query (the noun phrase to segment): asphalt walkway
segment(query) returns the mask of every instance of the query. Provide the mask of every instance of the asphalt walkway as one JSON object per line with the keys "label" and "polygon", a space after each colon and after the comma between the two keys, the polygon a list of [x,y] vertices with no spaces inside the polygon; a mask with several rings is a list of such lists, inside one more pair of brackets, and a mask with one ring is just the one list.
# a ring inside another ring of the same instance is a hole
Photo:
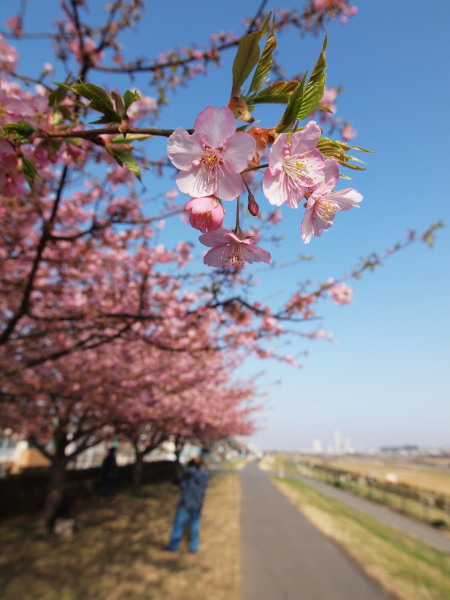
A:
{"label": "asphalt walkway", "polygon": [[387,507],[335,487],[312,478],[289,473],[285,476],[294,477],[323,493],[347,504],[367,514],[376,518],[432,547],[437,550],[450,554],[450,538],[446,536],[443,532],[422,521],[409,517]]}
{"label": "asphalt walkway", "polygon": [[246,465],[241,474],[241,555],[242,581],[241,600],[385,600],[391,597],[377,586],[342,549],[312,526],[308,520],[293,506],[269,480],[269,475],[258,468],[257,461]]}

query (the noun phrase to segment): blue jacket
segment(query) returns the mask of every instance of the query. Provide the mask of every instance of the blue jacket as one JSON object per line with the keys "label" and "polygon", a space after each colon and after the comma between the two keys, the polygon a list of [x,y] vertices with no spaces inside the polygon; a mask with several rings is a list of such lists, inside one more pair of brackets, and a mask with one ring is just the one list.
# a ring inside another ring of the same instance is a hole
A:
{"label": "blue jacket", "polygon": [[182,476],[179,484],[181,489],[181,495],[179,505],[189,510],[196,511],[200,511],[203,505],[205,494],[209,479],[208,473],[201,471],[196,465],[189,465]]}

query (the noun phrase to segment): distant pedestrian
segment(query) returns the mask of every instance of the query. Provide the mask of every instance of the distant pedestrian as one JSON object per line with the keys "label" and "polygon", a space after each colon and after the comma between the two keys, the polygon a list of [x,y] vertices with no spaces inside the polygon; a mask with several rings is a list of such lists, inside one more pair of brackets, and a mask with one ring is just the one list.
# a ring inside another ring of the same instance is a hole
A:
{"label": "distant pedestrian", "polygon": [[209,479],[208,473],[201,471],[201,458],[198,456],[189,461],[188,465],[179,482],[181,493],[174,520],[170,539],[168,547],[168,551],[174,552],[178,550],[187,522],[189,522],[190,529],[189,550],[192,554],[199,550],[199,540],[201,511],[203,506],[205,494]]}
{"label": "distant pedestrian", "polygon": [[114,447],[111,447],[103,462],[100,470],[101,480],[101,496],[106,499],[107,499],[113,496],[115,492],[117,477],[116,451]]}

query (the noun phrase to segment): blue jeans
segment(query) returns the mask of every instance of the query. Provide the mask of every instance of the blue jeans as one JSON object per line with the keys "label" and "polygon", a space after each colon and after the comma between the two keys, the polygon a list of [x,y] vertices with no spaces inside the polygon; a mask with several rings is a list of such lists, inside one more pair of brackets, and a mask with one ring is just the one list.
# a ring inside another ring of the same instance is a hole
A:
{"label": "blue jeans", "polygon": [[187,522],[189,521],[190,528],[189,551],[192,552],[197,552],[199,548],[200,518],[201,510],[189,510],[182,506],[178,506],[175,516],[170,540],[168,547],[169,552],[178,550],[184,531]]}

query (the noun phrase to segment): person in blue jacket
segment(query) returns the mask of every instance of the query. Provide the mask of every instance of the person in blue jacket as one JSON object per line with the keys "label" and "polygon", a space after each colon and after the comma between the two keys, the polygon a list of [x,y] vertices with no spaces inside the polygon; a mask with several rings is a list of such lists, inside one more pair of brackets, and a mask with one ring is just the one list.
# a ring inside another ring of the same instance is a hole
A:
{"label": "person in blue jacket", "polygon": [[171,552],[177,552],[187,523],[188,521],[190,526],[189,551],[193,554],[199,550],[199,541],[201,510],[203,506],[205,494],[209,479],[209,475],[201,470],[201,460],[198,455],[188,462],[188,465],[181,478],[179,484],[181,489],[181,493],[174,520],[170,540],[167,549]]}

